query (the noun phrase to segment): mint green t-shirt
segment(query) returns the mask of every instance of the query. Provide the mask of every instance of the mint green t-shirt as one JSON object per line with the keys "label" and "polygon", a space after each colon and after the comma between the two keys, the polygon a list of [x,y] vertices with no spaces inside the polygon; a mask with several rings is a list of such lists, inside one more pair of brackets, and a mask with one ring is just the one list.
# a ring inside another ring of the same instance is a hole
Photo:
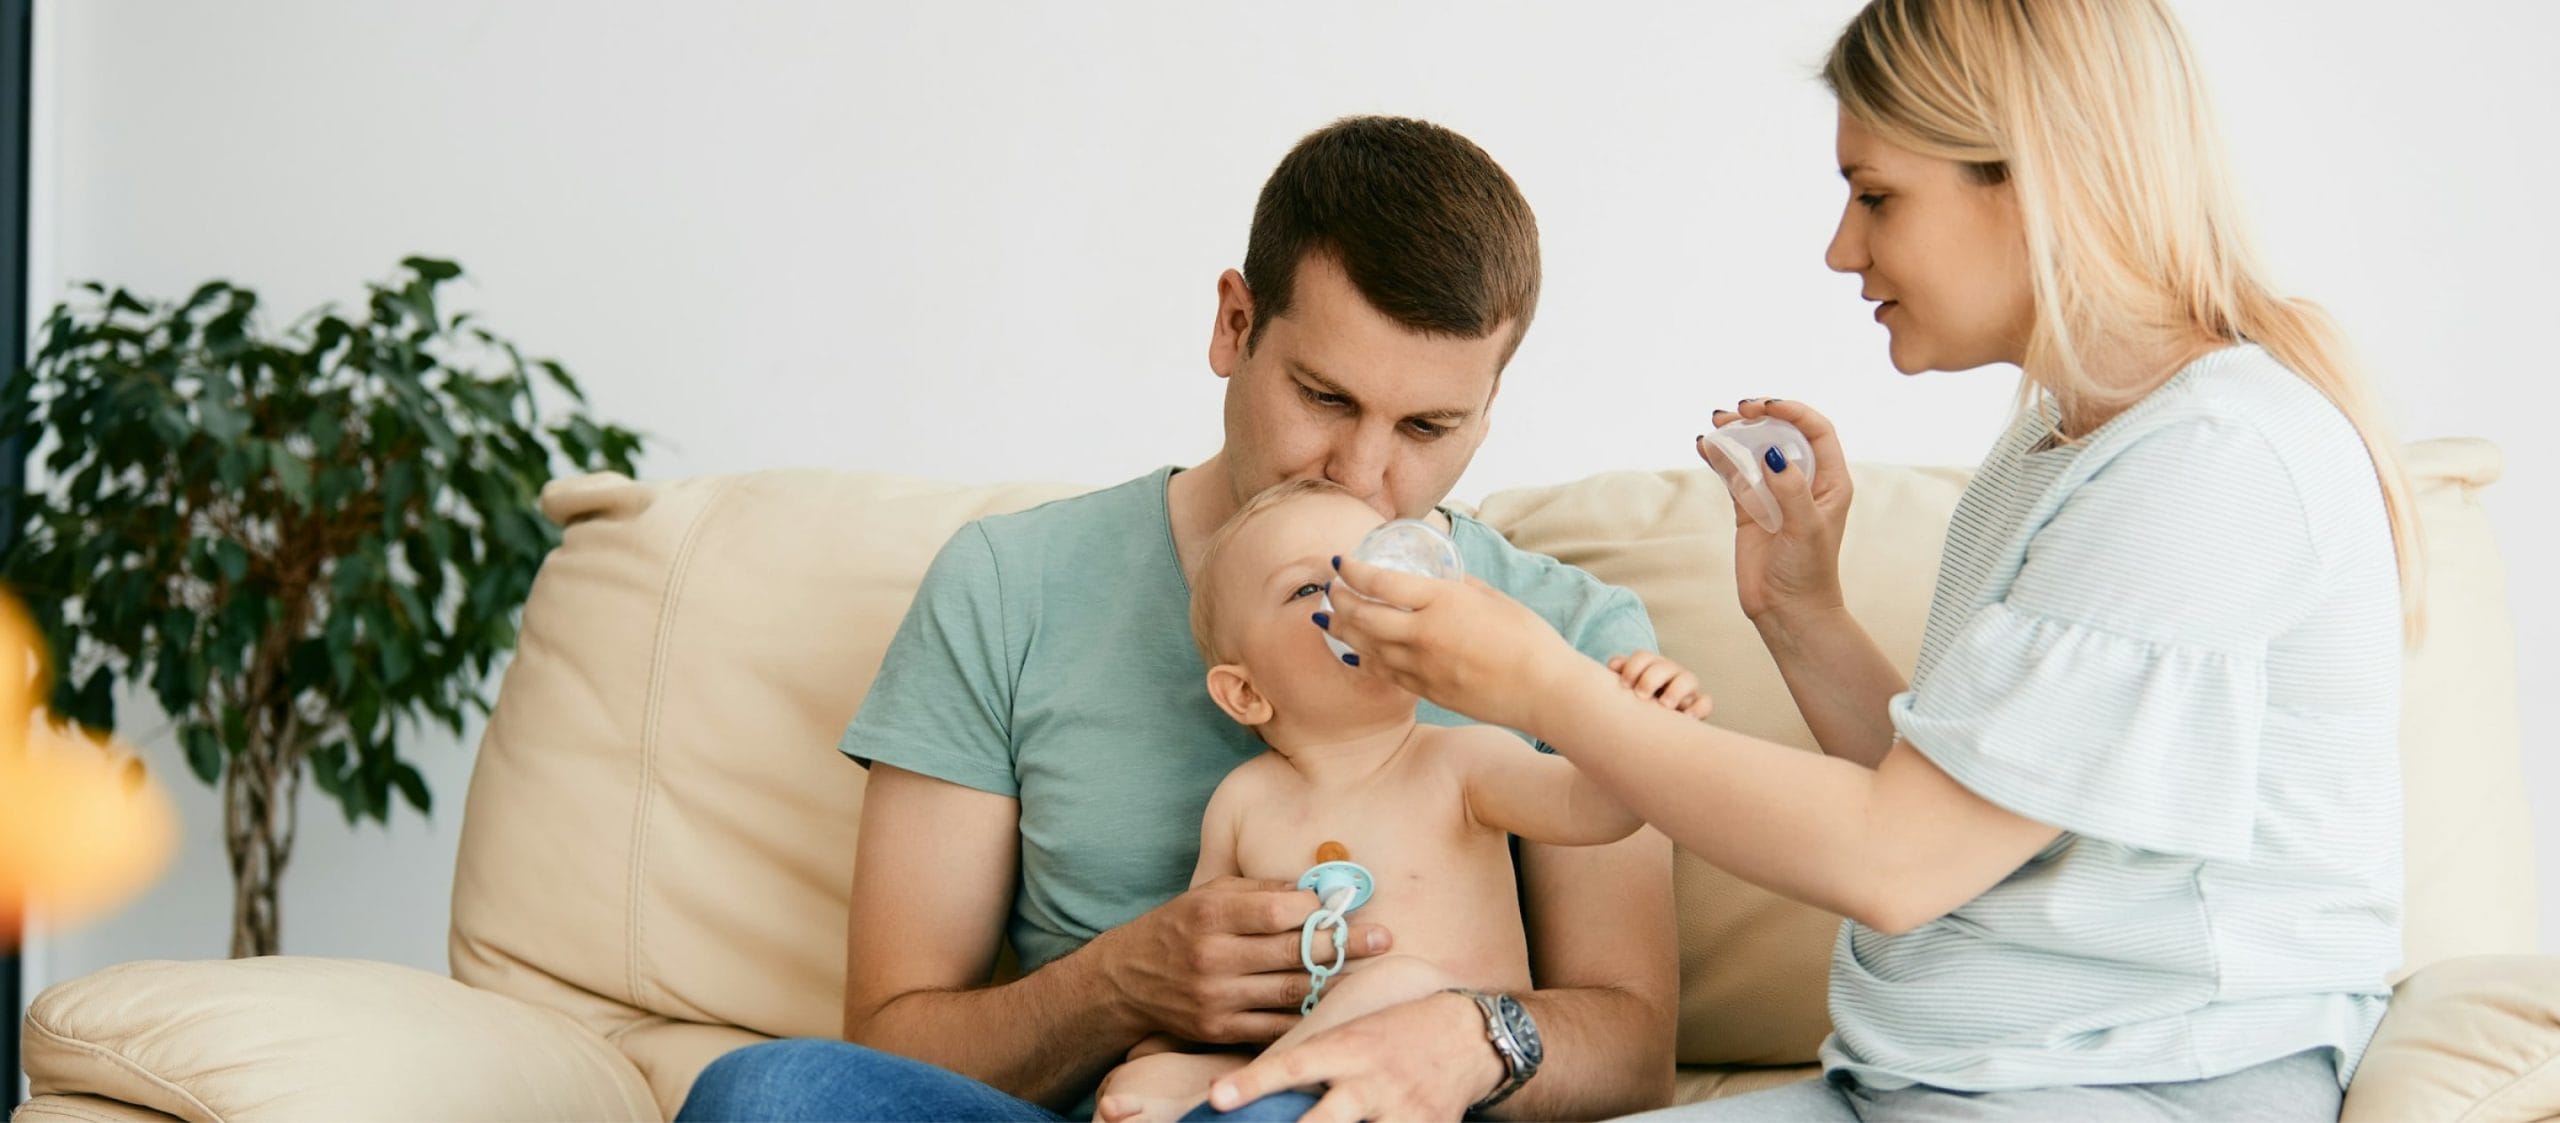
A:
{"label": "mint green t-shirt", "polygon": [[[1020,874],[1008,932],[1025,970],[1035,969],[1186,890],[1197,858],[1200,822],[1210,796],[1227,772],[1265,747],[1212,703],[1188,624],[1189,588],[1175,553],[1166,495],[1172,468],[1105,490],[967,524],[945,545],[931,566],[839,748],[859,762],[879,762],[1019,801]],[[1655,647],[1653,628],[1636,596],[1550,558],[1517,549],[1483,522],[1450,514],[1467,570],[1532,608],[1595,660]],[[1426,701],[1422,718],[1440,725],[1465,720]]]}

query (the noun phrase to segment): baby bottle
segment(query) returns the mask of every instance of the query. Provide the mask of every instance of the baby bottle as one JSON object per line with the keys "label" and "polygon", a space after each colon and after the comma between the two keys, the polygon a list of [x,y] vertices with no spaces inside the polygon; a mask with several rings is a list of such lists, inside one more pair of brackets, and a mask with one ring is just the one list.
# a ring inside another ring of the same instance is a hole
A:
{"label": "baby bottle", "polygon": [[1765,416],[1716,427],[1700,439],[1698,447],[1712,469],[1724,480],[1736,504],[1767,532],[1778,533],[1783,525],[1783,514],[1767,483],[1768,467],[1765,458],[1773,448],[1783,456],[1789,470],[1803,472],[1809,486],[1814,472],[1814,458],[1804,435],[1792,424],[1775,417]]}
{"label": "baby bottle", "polygon": [[[1367,533],[1352,553],[1353,557],[1381,568],[1446,580],[1463,580],[1464,566],[1454,540],[1431,524],[1418,519],[1398,519],[1384,524]],[[1353,650],[1327,632],[1325,642],[1337,657],[1353,655]],[[1376,603],[1385,603],[1352,589],[1347,581],[1336,581],[1339,586]],[[1322,609],[1329,615],[1334,611],[1329,591],[1322,596]]]}

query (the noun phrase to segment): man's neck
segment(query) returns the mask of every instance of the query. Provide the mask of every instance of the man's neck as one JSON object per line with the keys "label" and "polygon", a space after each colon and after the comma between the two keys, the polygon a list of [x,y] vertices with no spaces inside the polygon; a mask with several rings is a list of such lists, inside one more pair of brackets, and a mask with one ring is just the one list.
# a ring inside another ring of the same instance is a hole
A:
{"label": "man's neck", "polygon": [[1319,731],[1300,731],[1284,727],[1264,729],[1265,739],[1313,787],[1321,789],[1357,784],[1384,769],[1415,740],[1421,724],[1409,709],[1399,719],[1367,727],[1334,727]]}
{"label": "man's neck", "polygon": [[1168,517],[1179,562],[1186,578],[1196,572],[1198,562],[1211,536],[1240,506],[1233,494],[1234,487],[1222,452],[1190,469],[1176,472],[1167,483]]}

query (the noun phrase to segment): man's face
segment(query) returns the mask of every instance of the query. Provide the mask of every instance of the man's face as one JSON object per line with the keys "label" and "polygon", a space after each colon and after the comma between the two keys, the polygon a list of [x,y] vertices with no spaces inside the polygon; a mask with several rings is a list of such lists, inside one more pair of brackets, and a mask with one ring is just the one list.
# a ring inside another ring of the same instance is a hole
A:
{"label": "man's face", "polygon": [[1237,503],[1288,479],[1323,478],[1344,487],[1384,518],[1423,516],[1448,494],[1486,436],[1490,406],[1514,326],[1506,321],[1481,339],[1446,338],[1417,333],[1370,307],[1336,262],[1313,254],[1297,266],[1293,307],[1268,323],[1248,354],[1244,343],[1254,318],[1251,295],[1233,270],[1221,278],[1219,315],[1210,351],[1212,369],[1227,380],[1225,450]]}

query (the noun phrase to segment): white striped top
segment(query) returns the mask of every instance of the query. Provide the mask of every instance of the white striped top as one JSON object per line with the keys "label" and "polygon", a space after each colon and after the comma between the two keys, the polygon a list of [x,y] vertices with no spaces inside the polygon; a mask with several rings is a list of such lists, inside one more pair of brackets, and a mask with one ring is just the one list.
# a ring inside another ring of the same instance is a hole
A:
{"label": "white striped top", "polygon": [[2397,739],[2402,644],[2395,554],[2374,469],[2352,424],[2318,392],[2253,345],[2208,354],[2083,441],[2043,449],[2050,416],[2025,416],[1997,444],[1957,506],[1912,688],[1890,703],[1898,735],[1975,793],[2065,833],[2016,872],[1952,914],[1899,937],[1846,923],[1835,948],[1825,1065],[1881,1089],[1916,1083],[1967,1091],[2208,1079],[2309,1049],[2330,1049],[2343,1087],[2383,1013],[2400,948],[2401,830]]}

